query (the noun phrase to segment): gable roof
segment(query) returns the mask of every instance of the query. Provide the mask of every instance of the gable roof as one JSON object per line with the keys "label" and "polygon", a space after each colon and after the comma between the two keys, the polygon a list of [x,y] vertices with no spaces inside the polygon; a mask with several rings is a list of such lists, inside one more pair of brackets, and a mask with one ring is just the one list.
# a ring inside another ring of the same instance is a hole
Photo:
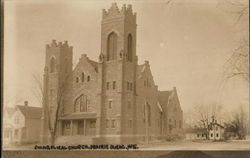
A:
{"label": "gable roof", "polygon": [[137,74],[137,78],[141,78],[143,72],[145,72],[145,69],[146,71],[147,69],[153,78],[151,71],[150,66],[148,61],[145,61],[144,64],[138,65],[137,66],[137,70],[136,68]]}
{"label": "gable roof", "polygon": [[15,111],[15,108],[11,107],[4,107],[4,113],[5,111],[8,115],[12,115]]}
{"label": "gable roof", "polygon": [[42,116],[42,108],[40,107],[33,107],[21,105],[17,105],[17,107],[25,117],[25,118],[34,119],[40,119]]}
{"label": "gable roof", "polygon": [[171,96],[172,92],[173,91],[158,91],[157,98],[158,96],[158,100],[161,106],[163,106],[167,104],[170,96]]}
{"label": "gable roof", "polygon": [[145,67],[146,69],[145,64],[141,64],[143,65],[137,65],[137,78],[141,78],[142,75],[142,71],[143,73],[145,69]]}
{"label": "gable roof", "polygon": [[74,68],[73,70],[74,72],[81,63],[83,60],[85,62],[86,61],[93,67],[96,72],[98,72],[98,62],[97,62],[93,60],[89,59],[89,56],[88,58],[86,54],[82,54],[79,60],[79,61]]}
{"label": "gable roof", "polygon": [[96,72],[98,72],[98,63],[97,62],[90,59],[88,59],[89,63],[93,66]]}

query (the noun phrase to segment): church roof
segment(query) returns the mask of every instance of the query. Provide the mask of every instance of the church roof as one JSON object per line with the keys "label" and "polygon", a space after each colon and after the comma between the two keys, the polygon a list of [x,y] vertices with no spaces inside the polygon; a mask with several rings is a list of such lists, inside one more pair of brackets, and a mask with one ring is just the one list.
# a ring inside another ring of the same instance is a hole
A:
{"label": "church roof", "polygon": [[42,108],[40,107],[34,107],[22,105],[17,105],[17,107],[25,117],[25,118],[36,119],[40,119],[42,116]]}
{"label": "church roof", "polygon": [[88,59],[89,63],[93,66],[96,71],[98,71],[98,62],[94,61],[90,59]]}
{"label": "church roof", "polygon": [[167,105],[169,98],[171,95],[173,91],[172,90],[170,91],[158,91],[158,100],[161,106],[164,107],[162,106]]}
{"label": "church roof", "polygon": [[137,78],[140,78],[142,74],[146,69],[148,67],[150,70],[149,63],[148,61],[145,61],[145,63],[140,65],[137,65]]}

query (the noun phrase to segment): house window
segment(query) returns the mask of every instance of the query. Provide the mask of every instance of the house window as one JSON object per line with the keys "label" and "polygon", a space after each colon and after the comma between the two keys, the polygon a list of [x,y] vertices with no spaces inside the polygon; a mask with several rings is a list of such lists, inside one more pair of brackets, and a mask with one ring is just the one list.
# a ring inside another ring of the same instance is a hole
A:
{"label": "house window", "polygon": [[203,133],[201,136],[202,137],[204,137]]}
{"label": "house window", "polygon": [[109,90],[109,82],[107,82],[106,85],[106,89]]}
{"label": "house window", "polygon": [[117,88],[116,87],[116,81],[113,81],[113,89]]}
{"label": "house window", "polygon": [[131,101],[128,101],[128,109],[132,108],[131,107]]}
{"label": "house window", "polygon": [[7,131],[4,131],[4,138],[8,138],[10,134],[9,135],[9,130],[5,130]]}
{"label": "house window", "polygon": [[90,76],[88,76],[87,79],[88,83],[90,80]]}
{"label": "house window", "polygon": [[106,128],[109,128],[109,120],[106,120]]}
{"label": "house window", "polygon": [[132,128],[132,120],[129,120],[128,125],[129,128]]}
{"label": "house window", "polygon": [[115,128],[115,120],[112,120],[112,122],[111,127],[114,128]]}
{"label": "house window", "polygon": [[218,131],[218,127],[216,127],[216,131]]}
{"label": "house window", "polygon": [[174,127],[175,129],[177,125],[177,121],[175,120],[174,120]]}
{"label": "house window", "polygon": [[213,133],[211,133],[211,137],[213,137]]}
{"label": "house window", "polygon": [[19,134],[19,130],[17,128],[14,132],[14,138],[17,139]]}
{"label": "house window", "polygon": [[130,83],[130,88],[131,92],[133,89],[133,85],[134,84]]}
{"label": "house window", "polygon": [[128,36],[128,46],[127,44],[128,48],[127,47],[128,51],[128,61],[132,62],[132,54],[133,56],[132,51],[132,36],[130,33]]}
{"label": "house window", "polygon": [[90,123],[90,128],[95,128],[96,122],[95,120],[91,120]]}
{"label": "house window", "polygon": [[179,120],[179,128],[182,128],[182,122],[183,121]]}
{"label": "house window", "polygon": [[26,138],[27,134],[27,130],[26,127],[23,127],[22,130],[22,138]]}
{"label": "house window", "polygon": [[54,56],[52,59],[51,57],[50,64],[50,73],[51,73],[55,72],[55,68],[56,64]]}
{"label": "house window", "polygon": [[19,117],[17,115],[15,118],[15,122],[14,120],[15,124],[19,124]]}
{"label": "house window", "polygon": [[219,137],[219,134],[217,132],[216,137]]}
{"label": "house window", "polygon": [[110,109],[112,108],[112,100],[109,100],[108,103],[109,110]]}
{"label": "house window", "polygon": [[117,35],[113,32],[109,34],[107,42],[107,61],[116,59],[117,47]]}
{"label": "house window", "polygon": [[79,78],[77,76],[76,78],[76,83],[80,82],[79,81]]}
{"label": "house window", "polygon": [[84,73],[82,73],[81,78],[81,82],[84,82]]}

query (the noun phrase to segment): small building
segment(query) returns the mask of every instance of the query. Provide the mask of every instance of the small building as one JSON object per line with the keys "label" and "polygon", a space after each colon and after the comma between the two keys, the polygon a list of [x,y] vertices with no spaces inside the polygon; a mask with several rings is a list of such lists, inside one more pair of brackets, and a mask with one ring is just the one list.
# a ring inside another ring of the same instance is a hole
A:
{"label": "small building", "polygon": [[210,126],[209,133],[209,139],[212,140],[223,140],[224,138],[224,126],[220,125],[222,124],[217,123],[216,119],[215,121],[210,123],[209,128]]}
{"label": "small building", "polygon": [[34,107],[28,106],[28,101],[24,101],[24,105],[16,105],[14,112],[10,115],[7,122],[9,123],[5,125],[5,131],[4,135],[6,143],[11,144],[19,144],[32,143],[39,142],[40,133],[41,129],[41,124],[42,108],[38,107]]}
{"label": "small building", "polygon": [[4,117],[3,122],[3,145],[6,146],[10,145],[12,141],[12,133],[13,125],[11,121],[11,117],[15,111],[15,108],[11,107],[4,107],[3,110],[3,119]]}
{"label": "small building", "polygon": [[186,140],[205,140],[206,138],[206,129],[202,128],[187,128],[185,131],[185,136]]}

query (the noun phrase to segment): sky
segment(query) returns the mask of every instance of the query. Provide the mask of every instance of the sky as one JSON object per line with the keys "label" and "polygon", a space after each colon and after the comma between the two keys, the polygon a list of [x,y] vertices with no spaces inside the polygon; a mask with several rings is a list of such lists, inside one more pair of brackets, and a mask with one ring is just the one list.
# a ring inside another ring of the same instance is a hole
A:
{"label": "sky", "polygon": [[104,0],[106,1],[97,0],[91,1],[75,0],[69,1],[59,0],[55,1],[27,0],[18,1],[16,0],[5,0],[4,13],[4,104],[10,106],[22,103],[27,99],[30,106],[40,106],[40,104],[34,96],[33,92],[37,85],[34,81],[33,75],[42,74],[45,62],[45,45],[50,43],[54,39],[58,41],[68,40],[69,44],[73,46],[73,62],[75,66],[80,59],[81,54],[86,54],[92,59],[97,61],[100,50],[101,25],[102,9],[109,9],[112,2],[117,2],[119,8],[124,4],[132,4],[134,12],[137,12],[137,39],[136,52],[139,59],[139,64],[143,64],[145,59],[149,61],[154,80],[160,90],[170,90],[174,87],[177,88],[179,99],[184,112],[187,111],[197,104],[208,104],[215,102],[222,104],[227,108],[232,109],[241,104],[249,105],[249,87],[248,83],[237,77],[225,82],[222,78],[223,70],[223,66],[232,53],[232,50],[236,48],[241,38],[246,32],[242,32],[242,30],[248,29],[248,21],[243,22],[236,25],[235,23],[236,19],[235,15],[229,11],[227,4],[220,3],[224,0],[173,0],[169,2],[165,0],[114,1]]}

